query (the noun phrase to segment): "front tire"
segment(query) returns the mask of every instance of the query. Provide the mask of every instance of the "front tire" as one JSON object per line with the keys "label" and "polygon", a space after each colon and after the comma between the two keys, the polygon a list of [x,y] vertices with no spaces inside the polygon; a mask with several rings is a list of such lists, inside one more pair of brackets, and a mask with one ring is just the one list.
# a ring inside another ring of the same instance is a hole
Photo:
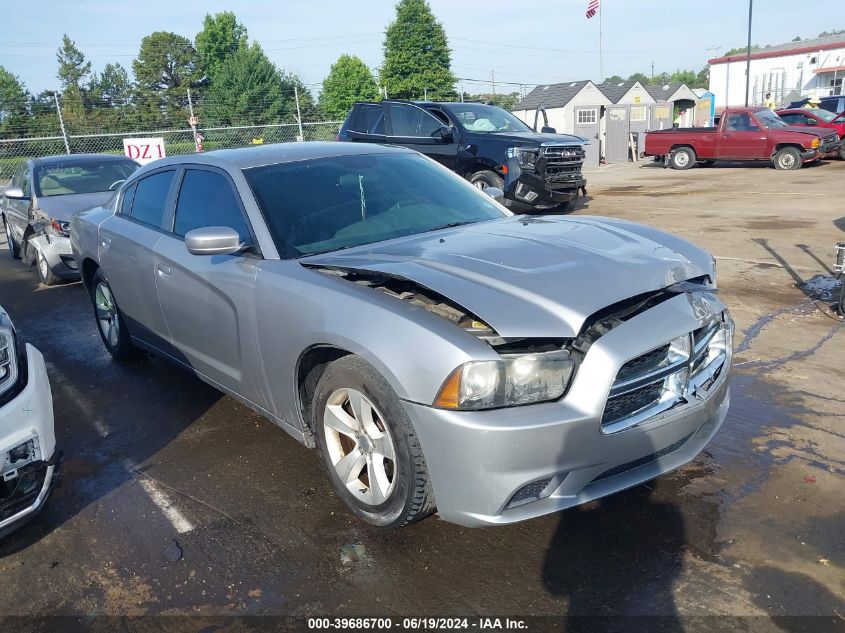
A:
{"label": "front tire", "polygon": [[672,151],[669,163],[672,168],[678,170],[685,170],[693,167],[696,161],[696,156],[693,148],[681,147]]}
{"label": "front tire", "polygon": [[122,314],[119,309],[108,282],[99,268],[93,276],[91,287],[91,298],[99,333],[106,348],[115,360],[127,360],[137,357],[139,350],[133,345]]}
{"label": "front tire", "polygon": [[47,261],[47,260],[43,253],[35,251],[36,265],[36,275],[39,283],[49,286],[57,285],[61,280],[55,276]]}
{"label": "front tire", "polygon": [[313,400],[311,421],[322,460],[335,491],[352,513],[364,522],[380,527],[401,527],[426,517],[435,510],[433,493],[419,440],[399,399],[388,383],[374,368],[357,356],[349,355],[331,363],[318,382]]}
{"label": "front tire", "polygon": [[5,236],[6,234],[7,245],[10,255],[14,259],[21,259],[20,248],[14,239],[11,232],[11,228],[8,220],[4,216],[3,221],[4,219]]}
{"label": "front tire", "polygon": [[482,170],[471,174],[468,178],[469,182],[478,188],[482,190],[492,187],[504,190],[504,180],[495,172],[488,170]]}
{"label": "front tire", "polygon": [[784,147],[775,154],[773,161],[775,168],[779,170],[796,170],[801,168],[803,163],[802,161],[801,154],[797,148],[793,147]]}

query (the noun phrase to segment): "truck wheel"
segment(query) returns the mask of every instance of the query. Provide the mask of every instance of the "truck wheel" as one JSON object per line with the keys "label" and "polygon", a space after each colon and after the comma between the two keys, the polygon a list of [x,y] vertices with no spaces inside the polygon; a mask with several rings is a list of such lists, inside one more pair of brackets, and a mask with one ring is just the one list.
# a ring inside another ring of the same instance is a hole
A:
{"label": "truck wheel", "polygon": [[45,285],[50,286],[56,285],[60,282],[59,278],[55,276],[45,256],[41,252],[35,251],[36,264],[35,268],[37,278],[39,282]]}
{"label": "truck wheel", "polygon": [[100,335],[106,348],[115,360],[128,360],[136,357],[139,350],[132,344],[129,332],[107,280],[99,268],[93,276],[91,298]]}
{"label": "truck wheel", "polygon": [[311,409],[312,423],[322,460],[335,491],[351,512],[364,522],[380,527],[400,527],[429,516],[435,509],[433,494],[419,440],[398,397],[387,382],[374,368],[357,356],[350,355],[341,358],[329,365],[317,384]]}
{"label": "truck wheel", "polygon": [[4,216],[3,220],[5,229],[6,240],[10,255],[14,259],[20,259],[20,248],[14,239],[11,233],[11,229],[10,225],[8,221]]}
{"label": "truck wheel", "polygon": [[488,170],[483,170],[471,174],[468,179],[474,186],[482,190],[493,187],[503,190],[504,188],[504,181],[499,175],[492,171]]}
{"label": "truck wheel", "polygon": [[695,164],[696,160],[695,152],[691,148],[685,147],[681,147],[672,151],[670,158],[670,165],[673,169],[682,170],[689,169]]}
{"label": "truck wheel", "polygon": [[773,161],[775,168],[781,170],[794,170],[802,168],[802,160],[801,155],[798,149],[794,147],[784,147],[775,154]]}

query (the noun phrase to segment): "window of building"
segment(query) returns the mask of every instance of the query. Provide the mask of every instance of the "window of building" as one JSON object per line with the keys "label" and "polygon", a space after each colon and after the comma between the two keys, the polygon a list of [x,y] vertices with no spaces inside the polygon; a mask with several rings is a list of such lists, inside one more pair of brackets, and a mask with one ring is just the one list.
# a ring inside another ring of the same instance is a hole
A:
{"label": "window of building", "polygon": [[581,109],[577,111],[576,123],[579,125],[584,125],[595,124],[598,118],[598,114],[597,109]]}
{"label": "window of building", "polygon": [[631,107],[630,114],[630,120],[633,122],[643,122],[647,120],[647,110],[645,106],[637,106]]}

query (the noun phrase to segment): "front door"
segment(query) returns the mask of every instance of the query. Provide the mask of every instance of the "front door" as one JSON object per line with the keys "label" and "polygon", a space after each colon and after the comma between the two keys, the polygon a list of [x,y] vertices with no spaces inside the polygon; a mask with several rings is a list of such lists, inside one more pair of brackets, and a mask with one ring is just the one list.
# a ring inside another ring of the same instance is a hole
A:
{"label": "front door", "polygon": [[576,107],[574,111],[574,134],[588,140],[589,144],[584,147],[586,154],[584,165],[594,167],[599,166],[601,158],[600,118],[600,106],[591,106],[589,107]]}
{"label": "front door", "polygon": [[748,159],[763,158],[767,137],[766,130],[761,128],[748,112],[734,112],[728,114],[724,125],[718,133],[718,141],[716,149],[716,158],[731,159]]}
{"label": "front door", "polygon": [[25,197],[19,200],[4,198],[3,201],[6,220],[9,224],[10,233],[19,246],[23,244],[23,237],[29,222],[32,205],[32,185],[29,167],[26,162],[19,166],[9,186],[22,189]]}
{"label": "front door", "polygon": [[198,256],[188,252],[184,242],[184,235],[192,229],[216,226],[224,226],[237,230],[244,244],[255,244],[238,195],[227,174],[214,168],[190,165],[184,172],[176,204],[173,230],[161,238],[156,245],[156,286],[172,342],[182,361],[211,380],[259,405],[265,405],[260,384],[249,378],[250,372],[244,369],[254,360],[251,337],[254,321],[254,283],[259,259],[253,251],[235,255]]}
{"label": "front door", "polygon": [[99,233],[99,256],[101,267],[131,333],[134,337],[165,352],[170,353],[168,333],[156,291],[155,280],[155,245],[161,237],[169,219],[175,170],[168,169],[155,172],[133,183],[122,192],[118,212],[101,223]]}
{"label": "front door", "polygon": [[424,154],[451,169],[455,169],[458,146],[456,136],[453,132],[450,138],[444,138],[441,134],[441,129],[449,127],[440,120],[419,106],[408,103],[398,103],[388,102],[386,106],[388,135],[387,142],[391,144],[404,146]]}

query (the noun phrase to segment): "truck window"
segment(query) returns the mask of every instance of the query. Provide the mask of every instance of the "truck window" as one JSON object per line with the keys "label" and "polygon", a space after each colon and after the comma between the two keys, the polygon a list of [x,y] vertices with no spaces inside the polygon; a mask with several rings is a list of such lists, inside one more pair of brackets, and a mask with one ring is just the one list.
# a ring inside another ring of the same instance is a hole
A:
{"label": "truck window", "polygon": [[366,134],[381,135],[385,135],[384,126],[384,114],[382,106],[373,104],[367,104],[357,107],[349,124],[349,130]]}
{"label": "truck window", "polygon": [[726,129],[732,131],[758,131],[759,127],[755,124],[748,113],[743,112],[729,114],[726,121]]}
{"label": "truck window", "polygon": [[394,104],[389,104],[391,121],[391,136],[404,137],[417,137],[432,138],[443,126],[442,122],[421,108],[408,104]]}

